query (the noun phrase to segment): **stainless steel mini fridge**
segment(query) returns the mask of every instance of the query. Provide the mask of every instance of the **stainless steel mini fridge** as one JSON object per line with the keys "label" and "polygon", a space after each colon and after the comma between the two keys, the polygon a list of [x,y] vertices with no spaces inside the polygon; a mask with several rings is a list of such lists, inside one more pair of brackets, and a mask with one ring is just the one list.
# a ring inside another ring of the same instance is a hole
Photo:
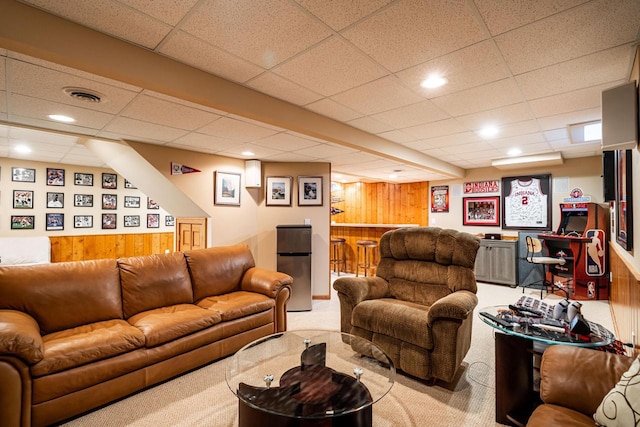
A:
{"label": "stainless steel mini fridge", "polygon": [[291,298],[287,306],[287,311],[308,311],[312,309],[311,296],[311,277],[312,229],[311,225],[277,225],[277,270],[293,277],[292,292]]}

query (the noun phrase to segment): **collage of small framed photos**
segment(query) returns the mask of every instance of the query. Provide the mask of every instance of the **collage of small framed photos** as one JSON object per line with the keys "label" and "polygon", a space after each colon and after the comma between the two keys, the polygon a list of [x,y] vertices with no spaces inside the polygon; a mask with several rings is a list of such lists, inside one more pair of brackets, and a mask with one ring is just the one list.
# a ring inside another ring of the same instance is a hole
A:
{"label": "collage of small framed photos", "polygon": [[[127,228],[144,227],[151,229],[175,226],[175,218],[170,215],[164,215],[164,222],[161,222],[160,204],[137,191],[132,194],[126,194],[129,190],[139,190],[131,181],[124,179],[119,192],[118,187],[119,176],[115,173],[100,173],[97,177],[100,181],[94,190],[94,173],[74,172],[72,182],[70,174],[69,179],[71,185],[67,186],[65,169],[46,167],[45,181],[38,184],[56,188],[47,188],[46,196],[35,187],[38,172],[35,168],[11,167],[12,193],[12,207],[14,211],[10,218],[10,229],[15,230],[36,229],[36,215],[30,214],[29,210],[45,208],[44,221],[38,225],[48,231],[62,231],[65,226],[65,214],[73,219],[73,229],[90,229],[96,226],[106,230],[114,230],[118,228],[118,221],[120,216],[121,225]],[[129,212],[130,209],[151,210],[155,212]],[[120,208],[128,210],[119,215]],[[84,208],[94,208],[85,213]],[[117,202],[121,196],[122,206]],[[94,224],[95,213],[99,215]],[[69,200],[65,206],[65,198]]]}

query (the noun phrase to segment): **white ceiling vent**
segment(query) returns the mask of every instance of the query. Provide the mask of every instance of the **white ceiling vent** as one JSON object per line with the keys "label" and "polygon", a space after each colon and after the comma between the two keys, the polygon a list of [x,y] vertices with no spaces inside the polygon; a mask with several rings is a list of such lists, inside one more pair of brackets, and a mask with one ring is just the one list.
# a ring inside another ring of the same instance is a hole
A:
{"label": "white ceiling vent", "polygon": [[67,95],[73,98],[84,102],[97,103],[101,103],[105,102],[105,97],[98,92],[87,89],[75,87],[67,87],[63,88],[63,92]]}

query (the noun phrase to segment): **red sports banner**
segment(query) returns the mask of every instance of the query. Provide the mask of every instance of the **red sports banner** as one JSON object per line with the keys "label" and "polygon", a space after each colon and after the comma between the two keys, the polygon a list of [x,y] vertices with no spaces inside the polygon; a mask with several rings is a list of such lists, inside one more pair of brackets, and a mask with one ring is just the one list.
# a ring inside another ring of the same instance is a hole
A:
{"label": "red sports banner", "polygon": [[488,180],[484,181],[466,182],[464,184],[464,194],[479,193],[490,193],[499,192],[499,180]]}

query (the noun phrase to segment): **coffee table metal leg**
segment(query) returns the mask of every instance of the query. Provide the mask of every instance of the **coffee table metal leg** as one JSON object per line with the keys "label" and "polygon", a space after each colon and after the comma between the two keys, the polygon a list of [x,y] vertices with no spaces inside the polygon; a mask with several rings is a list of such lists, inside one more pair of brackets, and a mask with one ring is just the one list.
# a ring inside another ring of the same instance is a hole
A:
{"label": "coffee table metal leg", "polygon": [[253,427],[258,426],[281,427],[372,427],[372,409],[371,405],[359,411],[348,414],[333,417],[314,420],[312,419],[302,419],[275,414],[254,408],[239,399],[239,427]]}

